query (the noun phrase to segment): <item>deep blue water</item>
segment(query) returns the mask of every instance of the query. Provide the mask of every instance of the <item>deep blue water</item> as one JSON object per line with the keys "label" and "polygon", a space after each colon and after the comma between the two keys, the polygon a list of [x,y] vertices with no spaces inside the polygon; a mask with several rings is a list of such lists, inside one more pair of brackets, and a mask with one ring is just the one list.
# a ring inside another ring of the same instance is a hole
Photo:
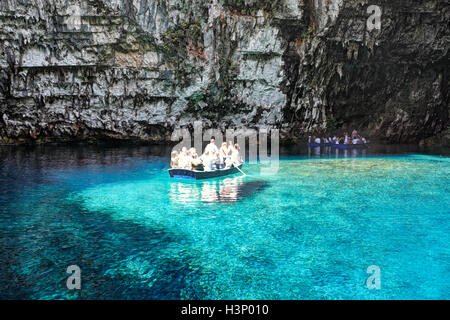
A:
{"label": "deep blue water", "polygon": [[[0,147],[0,298],[41,299],[444,299],[450,298],[450,158],[447,150],[428,150],[405,146],[372,147],[367,151],[328,153],[318,149],[310,150],[299,147],[284,148],[276,175],[268,175],[261,171],[263,164],[246,164],[244,169],[251,177],[234,176],[199,182],[171,180],[167,174],[169,149],[157,147],[82,147],[44,146],[35,148],[15,147]],[[74,264],[81,267],[82,290],[72,291],[66,289],[66,267]],[[368,290],[366,268],[375,264],[381,269],[381,290]]]}

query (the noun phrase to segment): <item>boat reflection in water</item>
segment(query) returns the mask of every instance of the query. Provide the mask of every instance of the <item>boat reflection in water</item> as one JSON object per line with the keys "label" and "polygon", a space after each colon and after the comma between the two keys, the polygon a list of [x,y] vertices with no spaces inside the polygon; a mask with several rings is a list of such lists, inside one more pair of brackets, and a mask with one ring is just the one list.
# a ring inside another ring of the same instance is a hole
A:
{"label": "boat reflection in water", "polygon": [[323,147],[308,147],[308,158],[321,157],[333,157],[340,158],[345,157],[343,158],[356,157],[366,157],[368,148],[355,148],[341,149],[333,148],[329,146]]}
{"label": "boat reflection in water", "polygon": [[239,177],[235,177],[231,178],[196,181],[183,181],[171,183],[171,190],[170,197],[172,202],[186,204],[200,202],[204,202],[209,203],[214,202],[234,202],[251,196],[264,188],[268,184],[262,180],[255,180],[251,178]]}

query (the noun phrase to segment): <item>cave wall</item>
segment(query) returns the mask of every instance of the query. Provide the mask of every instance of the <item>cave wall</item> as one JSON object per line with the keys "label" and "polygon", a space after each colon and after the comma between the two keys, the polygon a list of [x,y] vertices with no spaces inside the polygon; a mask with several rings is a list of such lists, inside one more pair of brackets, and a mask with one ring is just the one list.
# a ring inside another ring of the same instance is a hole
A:
{"label": "cave wall", "polygon": [[[350,131],[354,126],[366,134],[393,142],[415,142],[448,130],[449,108],[449,78],[450,62],[449,47],[450,41],[449,22],[450,12],[449,1],[341,1],[334,23],[322,22],[320,18],[314,17],[316,31],[314,35],[293,48],[300,57],[298,65],[290,64],[293,69],[289,80],[297,84],[289,87],[292,92],[285,117],[289,118],[291,123],[295,123],[293,130],[302,132],[317,128],[340,129]],[[368,15],[366,9],[371,4],[378,4],[382,9],[381,30],[367,31],[366,23]]]}
{"label": "cave wall", "polygon": [[[0,4],[0,143],[63,141],[112,138],[161,142],[168,141],[174,129],[192,126],[194,120],[203,120],[204,127],[233,128],[279,128],[283,141],[299,140],[310,134],[338,133],[356,128],[368,136],[394,142],[414,142],[447,134],[449,128],[450,0],[366,1],[362,0],[73,0],[3,0]],[[382,30],[367,31],[367,7],[374,4],[382,8]]]}

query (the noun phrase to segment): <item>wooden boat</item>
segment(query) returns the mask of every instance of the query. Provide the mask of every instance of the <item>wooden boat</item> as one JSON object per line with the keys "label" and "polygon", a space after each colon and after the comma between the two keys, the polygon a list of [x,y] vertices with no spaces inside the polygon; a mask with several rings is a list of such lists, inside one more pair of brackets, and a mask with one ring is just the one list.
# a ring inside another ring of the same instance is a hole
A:
{"label": "wooden boat", "polygon": [[329,144],[315,143],[308,143],[308,147],[327,147],[332,145],[333,144]]}
{"label": "wooden boat", "polygon": [[329,147],[339,149],[346,149],[363,148],[367,148],[369,144],[370,143],[360,144],[326,144],[312,143],[308,143],[308,147]]}
{"label": "wooden boat", "polygon": [[331,148],[340,149],[361,149],[368,148],[369,144],[367,143],[363,144],[333,144],[332,143]]}
{"label": "wooden boat", "polygon": [[200,171],[185,169],[173,168],[168,170],[171,178],[176,178],[189,179],[198,180],[226,176],[237,173],[239,172],[238,168],[241,169],[244,164],[241,164],[237,167],[233,166],[227,169],[220,169],[212,171]]}

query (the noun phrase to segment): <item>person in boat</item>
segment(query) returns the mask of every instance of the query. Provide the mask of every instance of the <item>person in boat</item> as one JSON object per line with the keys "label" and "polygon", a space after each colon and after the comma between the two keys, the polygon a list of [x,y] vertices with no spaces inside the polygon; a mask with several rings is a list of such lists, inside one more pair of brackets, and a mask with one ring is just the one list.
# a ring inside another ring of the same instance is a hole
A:
{"label": "person in boat", "polygon": [[349,144],[350,143],[348,134],[346,131],[344,135],[345,136],[344,139],[344,144]]}
{"label": "person in boat", "polygon": [[223,142],[221,147],[219,151],[219,156],[221,167],[222,170],[225,166],[225,162],[227,158],[228,156],[229,158],[228,151],[227,143]]}
{"label": "person in boat", "polygon": [[196,149],[193,147],[192,146],[189,150],[190,155],[194,160],[194,158],[198,158],[198,155]]}
{"label": "person in boat", "polygon": [[[228,147],[226,147],[226,151],[224,147],[223,150],[223,151],[225,155],[224,160],[224,168],[227,169],[231,167],[232,163],[231,159],[234,148],[233,142],[231,141],[228,142]],[[225,142],[222,146],[223,147],[225,146]],[[221,149],[222,151],[222,148]]]}
{"label": "person in boat", "polygon": [[205,171],[209,171],[213,170],[212,165],[213,158],[211,156],[209,150],[208,152],[204,152],[201,157],[200,157]]}
{"label": "person in boat", "polygon": [[358,133],[356,129],[355,128],[352,132],[352,136],[351,134],[352,139],[357,139],[358,137]]}
{"label": "person in boat", "polygon": [[220,163],[219,152],[212,151],[210,154],[212,159],[212,165],[211,163],[212,169],[212,170],[216,170],[220,169]]}
{"label": "person in boat", "polygon": [[194,170],[194,162],[195,162],[194,160],[198,159],[198,156],[195,148],[191,147],[188,151],[190,163],[191,170]]}
{"label": "person in boat", "polygon": [[219,151],[222,157],[223,156],[225,159],[228,155],[228,150],[227,143],[225,142],[223,142]]}
{"label": "person in boat", "polygon": [[231,157],[234,147],[234,143],[231,141],[229,141],[228,150],[228,155],[231,159]]}
{"label": "person in boat", "polygon": [[174,150],[173,152],[172,150],[171,157],[171,164],[170,162],[171,168],[178,168],[178,162],[179,156],[178,151]]}
{"label": "person in boat", "polygon": [[317,137],[317,138],[314,139],[314,141],[316,144],[320,144],[321,143],[321,139]]}
{"label": "person in boat", "polygon": [[213,168],[216,170],[222,169],[222,166],[223,162],[220,156],[220,152],[218,151],[213,153]]}
{"label": "person in boat", "polygon": [[200,171],[204,171],[204,166],[200,158],[199,158],[195,148],[191,148],[190,150],[192,158],[192,170]]}
{"label": "person in boat", "polygon": [[186,168],[186,161],[187,151],[186,147],[183,147],[180,152],[178,158],[178,168]]}
{"label": "person in boat", "polygon": [[231,158],[231,162],[236,166],[240,165],[239,146],[237,142],[234,146]]}
{"label": "person in boat", "polygon": [[186,150],[185,157],[185,167],[183,168],[190,170],[192,170],[192,162],[193,158],[191,154],[191,150]]}
{"label": "person in boat", "polygon": [[215,143],[215,138],[213,135],[210,140],[210,142],[206,147],[204,152],[207,153],[205,152],[211,153],[213,150],[215,153],[219,153],[217,152],[219,151]]}
{"label": "person in boat", "polygon": [[202,157],[202,160],[204,167],[206,171],[210,171],[217,170],[217,165],[219,161],[218,158],[218,153],[217,153],[214,151],[206,151]]}
{"label": "person in boat", "polygon": [[225,160],[225,169],[227,169],[231,168],[232,164],[233,164],[231,158],[232,157],[227,157]]}

